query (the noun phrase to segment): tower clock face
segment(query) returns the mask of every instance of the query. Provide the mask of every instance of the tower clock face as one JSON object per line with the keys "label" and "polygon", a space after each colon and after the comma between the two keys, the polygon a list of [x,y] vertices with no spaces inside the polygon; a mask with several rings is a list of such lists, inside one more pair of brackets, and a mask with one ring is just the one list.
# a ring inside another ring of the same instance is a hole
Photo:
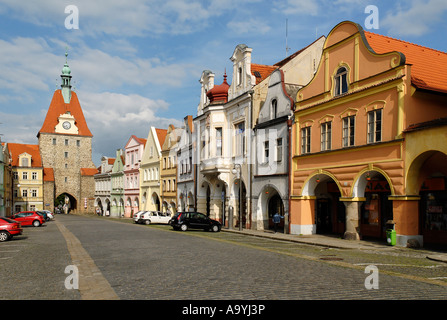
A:
{"label": "tower clock face", "polygon": [[71,123],[67,121],[65,121],[62,125],[64,129],[68,130],[69,129],[71,128]]}

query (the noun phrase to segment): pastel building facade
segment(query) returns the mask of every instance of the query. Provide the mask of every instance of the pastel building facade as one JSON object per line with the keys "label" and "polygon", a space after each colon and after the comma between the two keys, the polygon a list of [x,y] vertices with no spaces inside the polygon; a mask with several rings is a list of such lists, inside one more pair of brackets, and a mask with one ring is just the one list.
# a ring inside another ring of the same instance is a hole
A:
{"label": "pastel building facade", "polygon": [[160,175],[161,152],[161,148],[164,142],[167,133],[167,129],[159,129],[154,127],[150,127],[144,152],[141,160],[140,173],[140,209],[144,211],[161,211]]}
{"label": "pastel building facade", "polygon": [[132,135],[126,144],[124,150],[125,161],[124,174],[124,190],[125,204],[124,217],[133,217],[133,215],[139,211],[140,178],[140,166],[146,142],[146,139],[139,138],[134,135]]}
{"label": "pastel building facade", "polygon": [[125,212],[124,203],[124,181],[125,177],[124,172],[125,164],[124,151],[121,149],[116,149],[116,156],[110,174],[111,186],[110,197],[111,205],[110,212],[110,216],[115,217],[123,217]]}
{"label": "pastel building facade", "polygon": [[262,81],[254,87],[253,102],[254,125],[253,130],[254,144],[252,156],[253,160],[252,183],[252,213],[253,229],[267,230],[273,227],[272,216],[277,213],[284,217],[281,221],[280,226],[286,234],[289,230],[289,188],[290,156],[291,124],[297,91],[309,82],[312,78],[320,61],[322,49],[325,37],[321,37],[315,42],[291,55],[285,59],[275,64],[278,68]]}
{"label": "pastel building facade", "polygon": [[[290,231],[294,234],[339,233],[348,239],[385,238],[386,230],[394,225],[398,245],[424,245],[428,226],[433,222],[431,209],[439,219],[445,218],[445,205],[430,205],[445,196],[445,162],[446,158],[445,139],[445,124],[435,119],[447,117],[446,99],[447,79],[441,75],[447,67],[446,53],[364,31],[358,24],[346,20],[334,27],[327,37],[323,49],[321,61],[311,82],[297,92],[293,128],[290,217]],[[438,188],[437,195],[428,195],[431,188]],[[445,228],[441,223],[439,232],[445,236]],[[432,125],[416,127],[416,123],[427,123]],[[436,241],[442,241],[439,234]]]}

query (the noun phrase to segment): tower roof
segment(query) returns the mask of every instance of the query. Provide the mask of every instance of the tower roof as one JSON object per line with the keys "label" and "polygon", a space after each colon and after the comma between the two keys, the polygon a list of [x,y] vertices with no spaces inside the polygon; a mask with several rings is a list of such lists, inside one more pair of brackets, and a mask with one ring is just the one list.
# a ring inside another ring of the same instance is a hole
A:
{"label": "tower roof", "polygon": [[78,129],[78,135],[85,136],[93,136],[88,127],[81,107],[79,101],[75,92],[70,93],[73,94],[69,103],[65,103],[60,89],[55,91],[49,108],[43,124],[37,136],[38,136],[42,133],[56,133],[55,128],[58,123],[58,117],[62,114],[69,113],[75,118]]}

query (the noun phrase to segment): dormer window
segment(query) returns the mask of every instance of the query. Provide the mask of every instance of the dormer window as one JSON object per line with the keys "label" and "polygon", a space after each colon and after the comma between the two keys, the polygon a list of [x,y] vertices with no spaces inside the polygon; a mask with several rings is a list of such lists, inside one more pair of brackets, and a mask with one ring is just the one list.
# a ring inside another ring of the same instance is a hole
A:
{"label": "dormer window", "polygon": [[334,96],[338,96],[343,94],[347,92],[348,91],[347,74],[347,69],[344,67],[342,67],[338,69],[336,74],[334,78],[335,84],[334,92]]}

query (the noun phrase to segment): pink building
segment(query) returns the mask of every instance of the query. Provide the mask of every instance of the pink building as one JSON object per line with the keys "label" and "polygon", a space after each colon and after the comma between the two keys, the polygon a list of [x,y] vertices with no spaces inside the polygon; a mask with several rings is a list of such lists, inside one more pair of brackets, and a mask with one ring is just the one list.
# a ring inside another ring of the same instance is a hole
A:
{"label": "pink building", "polygon": [[125,206],[124,211],[125,217],[132,217],[135,213],[139,211],[139,189],[140,185],[139,174],[139,170],[146,142],[146,139],[139,138],[133,135],[132,135],[128,141],[125,147],[124,187],[124,192]]}

